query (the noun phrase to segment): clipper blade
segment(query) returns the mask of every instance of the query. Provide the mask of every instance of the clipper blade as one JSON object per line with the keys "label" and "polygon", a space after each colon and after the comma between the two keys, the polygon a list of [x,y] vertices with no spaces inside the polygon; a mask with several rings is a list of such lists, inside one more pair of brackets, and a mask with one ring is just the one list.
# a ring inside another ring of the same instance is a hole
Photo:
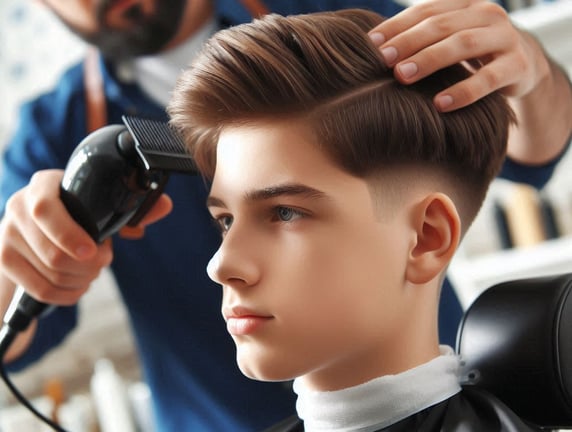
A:
{"label": "clipper blade", "polygon": [[192,174],[198,174],[197,169],[180,136],[168,123],[154,120],[124,116],[122,118],[127,128],[133,137],[136,144],[136,148],[147,170],[162,170]]}

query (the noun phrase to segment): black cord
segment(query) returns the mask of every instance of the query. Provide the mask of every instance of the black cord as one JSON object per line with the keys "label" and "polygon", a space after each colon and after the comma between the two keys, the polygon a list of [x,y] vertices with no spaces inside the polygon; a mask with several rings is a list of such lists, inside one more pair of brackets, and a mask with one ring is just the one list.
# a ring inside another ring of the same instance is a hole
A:
{"label": "black cord", "polygon": [[11,381],[8,376],[5,369],[3,364],[0,361],[0,375],[9,389],[17,400],[27,408],[37,417],[48,425],[54,430],[58,432],[68,432],[61,427],[53,421],[45,416],[36,409],[19,391]]}

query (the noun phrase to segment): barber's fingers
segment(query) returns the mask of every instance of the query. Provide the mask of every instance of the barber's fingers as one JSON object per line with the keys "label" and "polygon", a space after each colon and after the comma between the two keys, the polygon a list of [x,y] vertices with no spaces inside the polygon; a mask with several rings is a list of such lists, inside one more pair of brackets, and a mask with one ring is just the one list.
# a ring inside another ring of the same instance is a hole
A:
{"label": "barber's fingers", "polygon": [[[510,51],[515,48],[508,42],[499,42],[493,34],[486,28],[477,28],[452,34],[448,38],[440,40],[400,62],[395,67],[395,74],[400,81],[406,83],[414,82],[433,73],[442,68],[464,61],[471,61],[471,65],[489,63],[503,56],[509,56],[511,60],[517,61],[517,57]],[[415,75],[407,76],[404,70],[408,64],[416,64]],[[501,76],[497,88],[501,87],[513,79],[509,76]]]}
{"label": "barber's fingers", "polygon": [[379,48],[389,66],[393,66],[396,78],[406,84],[414,82],[444,67],[464,61],[486,66],[475,70],[475,76],[444,91],[435,97],[435,103],[443,112],[465,106],[499,89],[506,95],[519,97],[530,91],[547,71],[547,62],[537,44],[527,35],[514,27],[505,11],[499,6],[488,1],[470,0],[455,2],[437,0],[414,6],[377,27],[371,32],[382,31],[392,36],[383,42]]}
{"label": "barber's fingers", "polygon": [[[418,75],[408,82],[413,82],[426,76],[445,66],[466,61],[473,73],[470,77],[452,86],[435,96],[435,104],[443,111],[448,111],[466,106],[495,91],[499,91],[509,97],[522,97],[531,91],[549,71],[548,61],[535,41],[528,35],[522,34],[518,31],[507,36],[502,42],[497,39],[494,33],[482,28],[472,32],[471,38],[478,38],[479,42],[472,50],[472,58],[467,58],[463,42],[455,42],[443,41],[434,45],[430,48],[411,57],[410,61],[418,65]],[[450,39],[463,38],[463,33],[456,33]],[[400,65],[396,66],[396,75],[401,74]]]}
{"label": "barber's fingers", "polygon": [[[401,82],[411,83],[423,78],[446,66],[465,61],[469,64],[475,74],[435,96],[436,104],[440,109],[445,110],[453,108],[447,105],[447,100],[442,106],[440,102],[446,97],[450,98],[449,105],[454,101],[454,108],[459,108],[467,105],[495,91],[499,90],[508,96],[517,96],[524,93],[530,89],[534,80],[534,65],[526,56],[518,42],[513,46],[508,42],[499,43],[493,34],[485,28],[464,32],[455,33],[449,38],[437,43],[396,65],[395,74]],[[403,71],[415,67],[415,76],[404,76]]]}
{"label": "barber's fingers", "polygon": [[36,298],[50,303],[71,304],[84,292],[102,268],[110,263],[112,256],[110,241],[98,246],[81,227],[74,222],[59,199],[59,187],[62,171],[44,171],[34,176],[29,185],[13,195],[7,203],[5,214],[0,225],[0,255],[1,271],[15,283],[22,286]]}
{"label": "barber's fingers", "polygon": [[424,21],[429,19],[433,19],[440,15],[455,11],[465,11],[465,9],[475,4],[483,2],[487,0],[430,0],[409,7],[395,16],[388,19],[371,30],[370,33],[379,33],[383,35],[385,43],[395,37],[413,28]]}
{"label": "barber's fingers", "polygon": [[173,209],[173,204],[171,199],[167,194],[162,194],[155,204],[143,218],[141,222],[135,227],[126,226],[121,229],[119,233],[121,237],[128,239],[138,239],[144,236],[145,227],[154,223],[166,217]]}
{"label": "barber's fingers", "polygon": [[[34,298],[45,303],[61,305],[74,305],[88,289],[103,267],[102,265],[90,265],[86,263],[73,267],[75,271],[71,272],[46,266],[32,253],[24,245],[17,248],[4,248],[0,257],[3,274],[14,283],[21,286]],[[100,247],[110,248],[110,240]]]}
{"label": "barber's fingers", "polygon": [[97,244],[89,235],[70,215],[60,198],[60,186],[64,171],[58,170],[47,170],[36,173],[31,179],[29,185],[19,192],[24,195],[15,203],[19,206],[20,215],[28,224],[23,231],[24,237],[34,246],[34,234],[38,231],[31,229],[35,226],[53,245],[70,256],[80,260],[92,257],[97,251]]}
{"label": "barber's fingers", "polygon": [[[428,19],[405,31],[381,46],[380,50],[386,64],[391,67],[399,63],[414,61],[428,71],[435,71],[456,62],[511,49],[516,37],[516,31],[508,20],[497,14],[491,17],[485,14],[471,13],[464,11],[454,11]],[[407,82],[409,77],[402,77]]]}
{"label": "barber's fingers", "polygon": [[501,59],[482,67],[477,72],[466,79],[455,84],[434,97],[434,104],[442,111],[452,110],[454,104],[455,109],[464,107],[480,99],[486,95],[502,87],[509,88],[512,83],[509,76],[514,69],[514,63],[508,59]]}

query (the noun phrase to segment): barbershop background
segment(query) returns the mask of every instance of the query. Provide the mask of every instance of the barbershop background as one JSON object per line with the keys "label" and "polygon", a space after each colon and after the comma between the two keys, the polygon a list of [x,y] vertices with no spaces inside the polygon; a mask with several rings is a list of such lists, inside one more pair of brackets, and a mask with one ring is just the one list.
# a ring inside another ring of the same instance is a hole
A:
{"label": "barbershop background", "polygon": [[[468,306],[482,290],[499,281],[520,277],[572,271],[572,152],[568,153],[546,188],[540,192],[499,180],[495,181],[480,215],[465,240],[450,269],[450,276],[464,306]],[[110,273],[104,273],[81,302],[82,313],[78,329],[61,348],[55,350],[38,364],[21,373],[12,376],[17,387],[43,409],[49,410],[50,404],[61,399],[65,401],[60,410],[60,418],[67,415],[70,429],[78,432],[95,430],[98,419],[93,407],[94,395],[89,388],[97,365],[99,371],[112,365],[127,395],[126,406],[134,407],[141,432],[152,431],[145,426],[150,421],[145,416],[149,395],[145,385],[140,382],[140,373],[127,318]],[[5,145],[15,123],[18,104],[53,85],[61,71],[80,57],[86,48],[80,41],[63,29],[54,17],[44,10],[40,4],[26,0],[0,0],[0,149]],[[516,23],[537,35],[551,55],[572,74],[572,0],[559,0],[541,3],[533,0],[508,0],[507,4]],[[15,402],[0,382],[0,432],[43,430],[36,421],[28,425],[31,415]]]}

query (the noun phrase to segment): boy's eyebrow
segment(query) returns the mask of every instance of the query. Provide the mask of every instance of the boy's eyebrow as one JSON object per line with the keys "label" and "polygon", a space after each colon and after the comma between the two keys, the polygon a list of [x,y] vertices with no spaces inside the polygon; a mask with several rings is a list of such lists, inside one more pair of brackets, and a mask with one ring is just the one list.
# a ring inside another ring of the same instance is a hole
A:
{"label": "boy's eyebrow", "polygon": [[247,192],[245,195],[246,200],[251,201],[256,201],[274,198],[275,197],[288,195],[291,196],[297,196],[301,195],[307,198],[325,198],[326,194],[321,191],[303,184],[295,183],[286,183]]}
{"label": "boy's eyebrow", "polygon": [[[286,183],[246,192],[244,196],[247,201],[258,201],[265,200],[281,196],[303,196],[307,198],[320,199],[327,198],[327,195],[321,191],[303,184],[295,183]],[[226,207],[224,201],[214,196],[210,195],[207,199],[207,207],[211,206]]]}

